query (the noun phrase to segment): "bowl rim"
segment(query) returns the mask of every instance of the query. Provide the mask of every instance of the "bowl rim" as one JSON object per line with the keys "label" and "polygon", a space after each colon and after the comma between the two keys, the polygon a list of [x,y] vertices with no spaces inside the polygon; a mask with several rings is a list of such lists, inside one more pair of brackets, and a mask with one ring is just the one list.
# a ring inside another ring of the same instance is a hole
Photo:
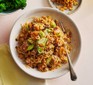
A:
{"label": "bowl rim", "polygon": [[54,79],[62,76],[69,72],[69,70],[65,71],[64,74],[57,76],[49,78],[47,77],[48,78],[38,77],[34,75],[32,75],[24,70],[17,62],[13,56],[13,54],[11,48],[11,42],[12,30],[13,30],[16,23],[20,18],[26,14],[27,14],[32,11],[32,12],[38,10],[51,10],[61,14],[62,15],[63,15],[69,19],[75,26],[79,36],[79,39],[80,43],[79,41],[80,44],[78,56],[75,62],[73,62],[73,67],[75,65],[79,57],[81,50],[81,38],[79,30],[78,30],[76,25],[72,20],[72,19],[68,17],[68,16],[56,9],[48,7],[39,7],[41,8],[37,8],[29,10],[23,14],[18,18],[17,19],[13,25],[10,33],[9,42],[10,53],[12,54],[12,57],[15,62],[21,70],[25,72],[27,74],[36,78],[43,79]]}

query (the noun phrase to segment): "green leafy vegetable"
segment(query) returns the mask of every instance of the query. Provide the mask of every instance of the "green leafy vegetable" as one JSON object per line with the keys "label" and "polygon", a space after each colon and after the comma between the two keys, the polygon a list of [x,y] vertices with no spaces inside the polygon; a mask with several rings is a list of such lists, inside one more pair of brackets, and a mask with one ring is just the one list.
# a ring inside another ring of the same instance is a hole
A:
{"label": "green leafy vegetable", "polygon": [[0,12],[3,12],[1,11],[6,10],[6,7],[4,3],[1,3],[0,6]]}
{"label": "green leafy vegetable", "polygon": [[0,0],[0,12],[11,11],[18,9],[23,9],[26,5],[26,0]]}
{"label": "green leafy vegetable", "polygon": [[29,51],[33,49],[34,47],[33,43],[32,45],[29,45],[27,49],[27,51]]}

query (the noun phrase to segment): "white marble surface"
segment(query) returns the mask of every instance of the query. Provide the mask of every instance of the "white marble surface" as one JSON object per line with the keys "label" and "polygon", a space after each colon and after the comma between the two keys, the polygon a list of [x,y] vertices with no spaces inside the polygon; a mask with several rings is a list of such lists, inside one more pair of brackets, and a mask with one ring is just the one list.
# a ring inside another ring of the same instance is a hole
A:
{"label": "white marble surface", "polygon": [[[93,51],[92,53],[93,49],[93,37],[92,39],[93,35],[93,0],[82,0],[82,3],[80,8],[74,13],[68,16],[77,24],[75,25],[77,25],[81,35],[82,45],[81,52],[79,58],[79,59],[76,64],[74,68],[76,72],[78,77],[77,81],[71,81],[69,75],[69,73],[68,73],[65,75],[59,78],[50,80],[47,80],[47,83],[50,85],[93,85]],[[0,44],[2,44],[8,42],[10,32],[15,21],[18,17],[26,11],[30,9],[41,7],[50,7],[49,2],[48,4],[48,0],[28,0],[28,4],[26,8],[24,9],[26,10],[20,10],[14,13],[4,16],[0,16]]]}

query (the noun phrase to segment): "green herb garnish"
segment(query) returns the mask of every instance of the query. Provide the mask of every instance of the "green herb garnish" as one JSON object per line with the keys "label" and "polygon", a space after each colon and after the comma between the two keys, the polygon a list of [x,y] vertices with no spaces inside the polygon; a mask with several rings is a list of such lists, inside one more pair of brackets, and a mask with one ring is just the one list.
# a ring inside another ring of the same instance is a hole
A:
{"label": "green herb garnish", "polygon": [[30,38],[26,41],[28,41],[28,43],[33,44],[33,40]]}
{"label": "green herb garnish", "polygon": [[29,45],[27,49],[27,51],[29,51],[33,49],[34,47],[33,43],[32,45]]}
{"label": "green herb garnish", "polygon": [[38,53],[40,54],[44,52],[43,48],[42,48],[38,46],[37,49]]}
{"label": "green herb garnish", "polygon": [[52,20],[50,24],[52,28],[56,27],[56,23],[53,21]]}
{"label": "green herb garnish", "polygon": [[48,39],[46,38],[43,38],[39,39],[37,43],[41,45],[45,46],[46,43]]}
{"label": "green herb garnish", "polygon": [[46,60],[47,66],[49,64],[52,58],[53,57],[51,57],[47,58],[47,62]]}
{"label": "green herb garnish", "polygon": [[39,32],[40,37],[45,37],[45,33],[42,31]]}

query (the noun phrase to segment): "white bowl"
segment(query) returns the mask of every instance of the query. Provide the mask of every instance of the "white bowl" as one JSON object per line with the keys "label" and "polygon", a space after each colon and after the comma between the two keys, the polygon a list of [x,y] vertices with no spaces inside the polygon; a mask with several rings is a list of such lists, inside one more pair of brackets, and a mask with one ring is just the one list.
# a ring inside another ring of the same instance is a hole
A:
{"label": "white bowl", "polygon": [[47,79],[56,78],[63,75],[69,71],[68,68],[68,64],[65,65],[59,68],[52,71],[45,72],[41,72],[35,69],[29,68],[26,67],[19,58],[16,51],[15,47],[17,44],[17,42],[15,40],[19,33],[21,26],[21,24],[25,23],[27,21],[31,21],[31,17],[36,16],[41,16],[48,15],[54,17],[52,18],[59,20],[57,21],[62,21],[64,26],[66,29],[70,29],[72,33],[72,43],[73,49],[71,53],[71,59],[73,64],[75,64],[75,63],[77,60],[79,56],[81,45],[80,35],[78,29],[72,20],[68,17],[59,11],[55,9],[49,8],[41,8],[37,9],[31,10],[26,13],[19,18],[15,23],[11,32],[10,37],[10,43],[9,41],[10,45],[10,48],[12,56],[17,65],[25,72],[30,75],[35,77],[43,79]]}
{"label": "white bowl", "polygon": [[[63,13],[69,15],[75,12],[76,12],[77,9],[80,8],[82,1],[83,0],[76,0],[78,1],[78,5],[74,6],[73,5],[73,10],[69,11],[69,10],[60,11]],[[56,6],[58,5],[56,4],[55,4],[50,0],[48,0],[51,7],[55,8],[59,10]]]}

